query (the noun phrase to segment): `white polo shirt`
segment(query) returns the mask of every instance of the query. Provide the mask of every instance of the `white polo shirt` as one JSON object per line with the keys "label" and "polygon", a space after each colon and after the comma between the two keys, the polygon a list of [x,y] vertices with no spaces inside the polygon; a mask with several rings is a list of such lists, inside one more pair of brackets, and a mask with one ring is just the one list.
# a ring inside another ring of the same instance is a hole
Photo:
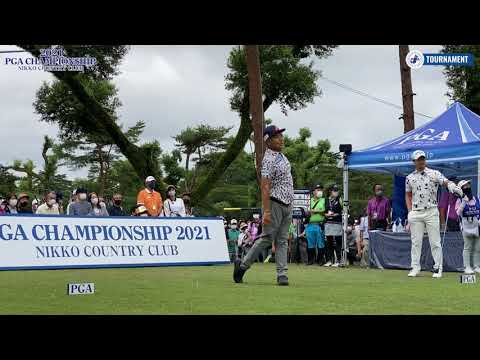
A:
{"label": "white polo shirt", "polygon": [[430,169],[426,167],[423,171],[418,171],[416,170],[407,176],[406,181],[406,192],[412,192],[412,210],[424,210],[438,206],[437,197],[438,187],[444,184],[447,180],[443,174],[436,170]]}

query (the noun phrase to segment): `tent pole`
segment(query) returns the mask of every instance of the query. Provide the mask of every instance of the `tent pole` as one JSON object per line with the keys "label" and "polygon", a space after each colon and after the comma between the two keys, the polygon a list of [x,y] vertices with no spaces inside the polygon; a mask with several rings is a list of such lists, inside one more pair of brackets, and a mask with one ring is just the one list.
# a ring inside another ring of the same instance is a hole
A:
{"label": "tent pole", "polygon": [[348,224],[349,202],[349,178],[348,159],[348,155],[344,153],[343,156],[343,205],[343,215],[342,213],[343,221],[342,220],[343,228],[343,234],[342,239],[343,237],[342,266],[348,266],[347,255],[347,230]]}

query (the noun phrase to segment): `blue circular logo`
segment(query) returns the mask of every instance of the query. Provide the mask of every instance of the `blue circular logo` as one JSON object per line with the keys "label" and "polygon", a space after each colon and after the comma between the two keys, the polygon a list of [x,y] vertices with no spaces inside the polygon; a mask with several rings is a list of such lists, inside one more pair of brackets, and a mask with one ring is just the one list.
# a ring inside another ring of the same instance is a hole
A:
{"label": "blue circular logo", "polygon": [[417,69],[423,66],[424,62],[424,56],[422,52],[417,50],[412,50],[407,54],[406,59],[406,63],[409,67],[413,69]]}

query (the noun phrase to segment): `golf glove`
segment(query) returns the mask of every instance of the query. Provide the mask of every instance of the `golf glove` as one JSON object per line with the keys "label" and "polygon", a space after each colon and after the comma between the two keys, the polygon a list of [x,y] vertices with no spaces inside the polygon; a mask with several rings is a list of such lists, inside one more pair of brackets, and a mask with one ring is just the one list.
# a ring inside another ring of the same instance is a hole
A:
{"label": "golf glove", "polygon": [[463,197],[463,193],[462,189],[455,184],[456,183],[450,182],[449,182],[447,186],[448,190],[452,193],[459,195],[460,199],[461,198]]}

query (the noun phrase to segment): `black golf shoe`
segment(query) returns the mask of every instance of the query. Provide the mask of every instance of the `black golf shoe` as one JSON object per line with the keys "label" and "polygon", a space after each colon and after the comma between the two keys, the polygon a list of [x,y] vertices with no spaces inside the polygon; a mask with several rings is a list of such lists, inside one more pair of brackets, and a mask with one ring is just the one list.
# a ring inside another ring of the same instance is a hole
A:
{"label": "black golf shoe", "polygon": [[289,285],[288,278],[286,275],[282,275],[277,277],[277,282],[279,286],[287,286]]}
{"label": "black golf shoe", "polygon": [[235,282],[236,283],[242,283],[243,281],[243,277],[246,271],[246,270],[241,268],[241,261],[240,259],[236,259],[234,263],[234,266],[233,279]]}

